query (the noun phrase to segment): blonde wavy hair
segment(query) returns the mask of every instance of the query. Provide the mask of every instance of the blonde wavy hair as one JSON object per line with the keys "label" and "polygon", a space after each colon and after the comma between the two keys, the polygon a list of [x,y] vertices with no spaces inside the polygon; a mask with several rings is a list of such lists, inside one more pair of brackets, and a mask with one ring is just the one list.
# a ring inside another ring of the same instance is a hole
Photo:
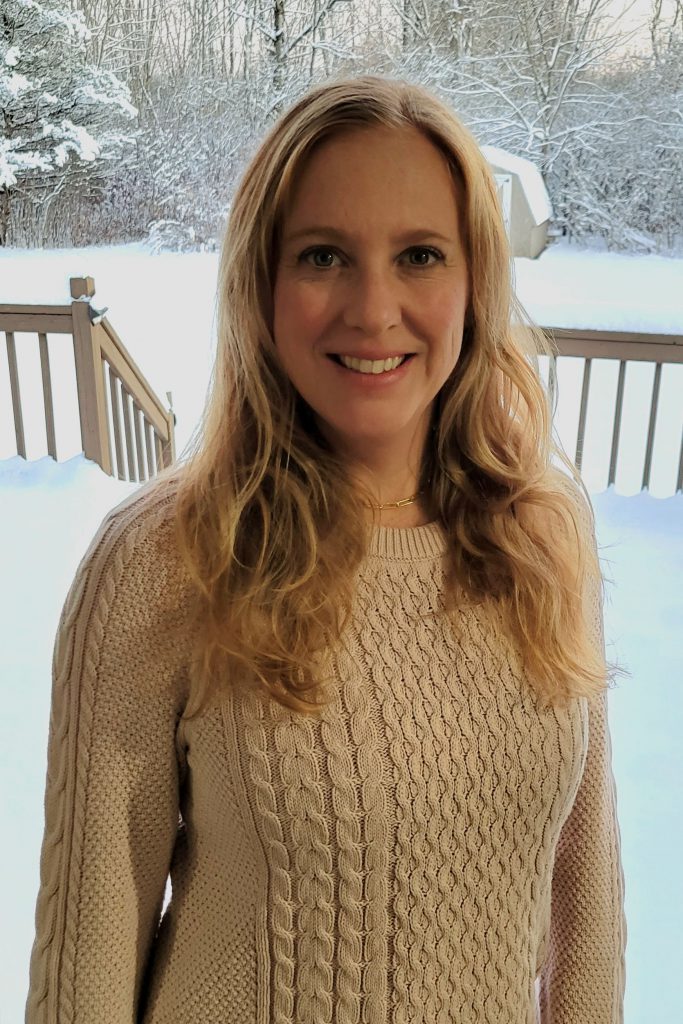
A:
{"label": "blonde wavy hair", "polygon": [[[356,570],[365,554],[371,529],[359,501],[359,486],[317,429],[310,410],[283,372],[274,346],[272,297],[283,215],[294,185],[315,145],[339,132],[375,126],[419,129],[445,156],[464,203],[462,215],[471,291],[461,353],[454,371],[434,401],[431,438],[424,453],[419,486],[429,488],[430,506],[449,538],[443,609],[457,636],[464,601],[497,610],[499,624],[518,649],[529,682],[544,706],[599,694],[608,685],[609,667],[590,634],[585,608],[585,584],[590,576],[602,592],[602,577],[594,541],[592,504],[579,475],[552,435],[552,412],[536,357],[554,353],[542,332],[532,327],[513,296],[508,243],[492,174],[472,135],[445,105],[419,85],[373,76],[329,82],[310,91],[278,120],[252,158],[233,199],[220,260],[217,353],[205,414],[186,461],[176,468],[176,529],[179,549],[195,589],[197,626],[189,718],[223,695],[227,687],[242,685],[299,713],[314,715],[336,695],[328,693],[330,657],[350,619]],[[555,453],[579,487],[550,462]]]}

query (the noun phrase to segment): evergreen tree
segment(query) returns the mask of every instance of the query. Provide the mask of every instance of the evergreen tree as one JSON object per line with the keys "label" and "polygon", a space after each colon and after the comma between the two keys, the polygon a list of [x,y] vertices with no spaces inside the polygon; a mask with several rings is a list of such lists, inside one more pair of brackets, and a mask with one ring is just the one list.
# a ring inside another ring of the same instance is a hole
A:
{"label": "evergreen tree", "polygon": [[57,0],[2,0],[0,7],[0,217],[0,245],[5,245],[13,200],[27,197],[39,204],[50,204],[71,181],[91,180],[121,159],[136,137],[129,124],[136,115],[127,87],[112,73],[87,64],[86,44],[91,35],[80,12],[69,11]]}

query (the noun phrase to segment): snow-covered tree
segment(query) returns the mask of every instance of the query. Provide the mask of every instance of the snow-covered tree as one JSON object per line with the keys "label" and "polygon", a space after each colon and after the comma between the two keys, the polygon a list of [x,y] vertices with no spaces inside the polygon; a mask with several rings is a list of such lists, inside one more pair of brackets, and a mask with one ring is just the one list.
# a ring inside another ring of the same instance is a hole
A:
{"label": "snow-covered tree", "polygon": [[630,34],[610,0],[461,0],[388,0],[402,23],[402,33],[392,62],[381,65],[390,73],[420,81],[440,94],[464,118],[481,143],[494,145],[531,160],[539,167],[551,196],[554,212],[553,231],[577,239],[599,234],[613,248],[653,250],[674,247],[683,227],[682,185],[683,121],[681,114],[683,0],[653,1],[650,23],[655,58],[630,56],[625,51]]}
{"label": "snow-covered tree", "polygon": [[[368,72],[419,81],[442,97],[470,126],[480,143],[499,146],[538,164],[554,202],[554,231],[578,239],[597,233],[613,247],[680,247],[683,230],[683,0],[650,0],[636,42],[651,39],[651,52],[627,52],[629,34],[612,0],[333,0],[0,0],[0,107],[6,122],[0,134],[0,243],[4,240],[10,199],[14,198],[9,244],[86,244],[94,238],[112,243],[151,236],[154,246],[212,247],[221,233],[232,190],[242,167],[275,117],[311,86],[335,76]],[[122,152],[132,102],[137,110],[134,148],[127,159],[110,159]]]}
{"label": "snow-covered tree", "polygon": [[0,246],[5,244],[14,199],[27,197],[48,206],[73,178],[90,180],[122,157],[135,139],[129,127],[136,114],[127,87],[111,72],[88,65],[85,54],[89,31],[80,12],[73,12],[55,0],[2,0],[0,15]]}

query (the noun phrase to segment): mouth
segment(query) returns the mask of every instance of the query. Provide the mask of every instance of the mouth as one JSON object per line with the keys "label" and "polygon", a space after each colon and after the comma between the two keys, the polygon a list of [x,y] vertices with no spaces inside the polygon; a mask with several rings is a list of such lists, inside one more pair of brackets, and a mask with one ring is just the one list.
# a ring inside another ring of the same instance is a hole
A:
{"label": "mouth", "polygon": [[374,360],[345,356],[338,354],[329,353],[327,357],[343,368],[353,372],[365,375],[378,376],[393,373],[414,357],[415,353],[406,353],[400,356],[388,357],[384,359],[378,359]]}

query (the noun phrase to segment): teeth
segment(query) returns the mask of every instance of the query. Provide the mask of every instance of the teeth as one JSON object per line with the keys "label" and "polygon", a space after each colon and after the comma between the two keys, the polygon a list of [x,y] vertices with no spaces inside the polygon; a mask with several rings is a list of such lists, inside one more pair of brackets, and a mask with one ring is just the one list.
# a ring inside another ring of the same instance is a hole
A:
{"label": "teeth", "polygon": [[357,358],[340,355],[339,358],[345,367],[364,373],[379,374],[396,368],[405,360],[406,356],[399,356],[383,360],[362,360]]}

